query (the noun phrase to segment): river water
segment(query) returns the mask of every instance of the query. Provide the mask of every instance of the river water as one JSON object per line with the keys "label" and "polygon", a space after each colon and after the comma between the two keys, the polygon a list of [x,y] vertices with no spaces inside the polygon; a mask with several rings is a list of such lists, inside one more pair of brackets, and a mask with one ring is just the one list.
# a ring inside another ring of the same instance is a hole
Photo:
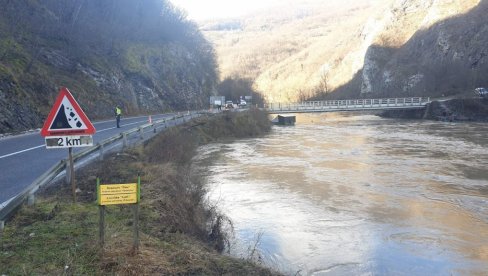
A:
{"label": "river water", "polygon": [[200,148],[197,162],[212,163],[207,173],[210,201],[215,204],[232,220],[235,234],[230,254],[245,258],[251,258],[289,275],[488,275],[488,124],[476,123],[450,123],[427,121],[386,119],[366,114],[326,113],[297,115],[297,124],[291,127],[274,127],[272,133],[262,138],[241,140],[231,143],[213,144]]}

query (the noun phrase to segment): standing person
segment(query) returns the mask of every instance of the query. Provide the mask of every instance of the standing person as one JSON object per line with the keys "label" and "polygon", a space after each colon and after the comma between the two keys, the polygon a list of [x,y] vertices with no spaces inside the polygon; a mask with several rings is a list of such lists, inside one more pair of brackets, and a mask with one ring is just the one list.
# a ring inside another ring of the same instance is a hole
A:
{"label": "standing person", "polygon": [[120,128],[120,120],[122,111],[119,106],[116,106],[115,110],[116,120],[117,128]]}

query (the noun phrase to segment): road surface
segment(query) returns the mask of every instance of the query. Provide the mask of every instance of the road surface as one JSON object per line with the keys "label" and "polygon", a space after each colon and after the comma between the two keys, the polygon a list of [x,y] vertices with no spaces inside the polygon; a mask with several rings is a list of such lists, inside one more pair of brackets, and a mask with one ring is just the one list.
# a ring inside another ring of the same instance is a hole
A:
{"label": "road surface", "polygon": [[[6,201],[15,196],[32,183],[37,178],[62,159],[66,159],[68,155],[68,148],[56,149],[46,149],[44,139],[37,130],[36,132],[15,136],[11,136],[0,139],[0,206]],[[139,126],[148,123],[148,116],[140,117],[122,118],[121,127],[117,130],[115,120],[95,122],[96,133],[93,137],[95,144],[103,140],[128,130]],[[152,120],[154,121],[173,116],[175,114],[161,114],[152,116]],[[74,148],[75,152],[85,148]]]}

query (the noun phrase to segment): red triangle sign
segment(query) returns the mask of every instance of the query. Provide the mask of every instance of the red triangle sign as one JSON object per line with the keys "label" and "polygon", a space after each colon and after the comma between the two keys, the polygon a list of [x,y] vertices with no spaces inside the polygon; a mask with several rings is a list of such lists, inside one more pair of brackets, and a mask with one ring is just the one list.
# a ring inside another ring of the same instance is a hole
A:
{"label": "red triangle sign", "polygon": [[81,108],[67,88],[62,87],[56,100],[55,103],[48,116],[41,131],[41,135],[45,137],[47,136],[86,135],[93,135],[96,131],[94,127]]}

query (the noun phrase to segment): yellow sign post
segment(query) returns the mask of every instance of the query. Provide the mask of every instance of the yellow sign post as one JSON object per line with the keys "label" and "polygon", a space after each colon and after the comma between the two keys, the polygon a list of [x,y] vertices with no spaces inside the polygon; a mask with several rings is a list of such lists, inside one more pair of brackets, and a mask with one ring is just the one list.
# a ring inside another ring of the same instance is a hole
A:
{"label": "yellow sign post", "polygon": [[105,205],[126,204],[133,204],[138,202],[138,183],[131,183],[129,184],[117,184],[99,185],[99,205]]}
{"label": "yellow sign post", "polygon": [[119,184],[100,184],[100,179],[97,177],[97,201],[100,211],[99,229],[100,241],[102,248],[104,244],[105,220],[105,205],[128,204],[133,204],[134,208],[134,242],[133,249],[135,253],[138,249],[139,245],[139,231],[138,227],[140,194],[140,177],[139,175],[137,183]]}

